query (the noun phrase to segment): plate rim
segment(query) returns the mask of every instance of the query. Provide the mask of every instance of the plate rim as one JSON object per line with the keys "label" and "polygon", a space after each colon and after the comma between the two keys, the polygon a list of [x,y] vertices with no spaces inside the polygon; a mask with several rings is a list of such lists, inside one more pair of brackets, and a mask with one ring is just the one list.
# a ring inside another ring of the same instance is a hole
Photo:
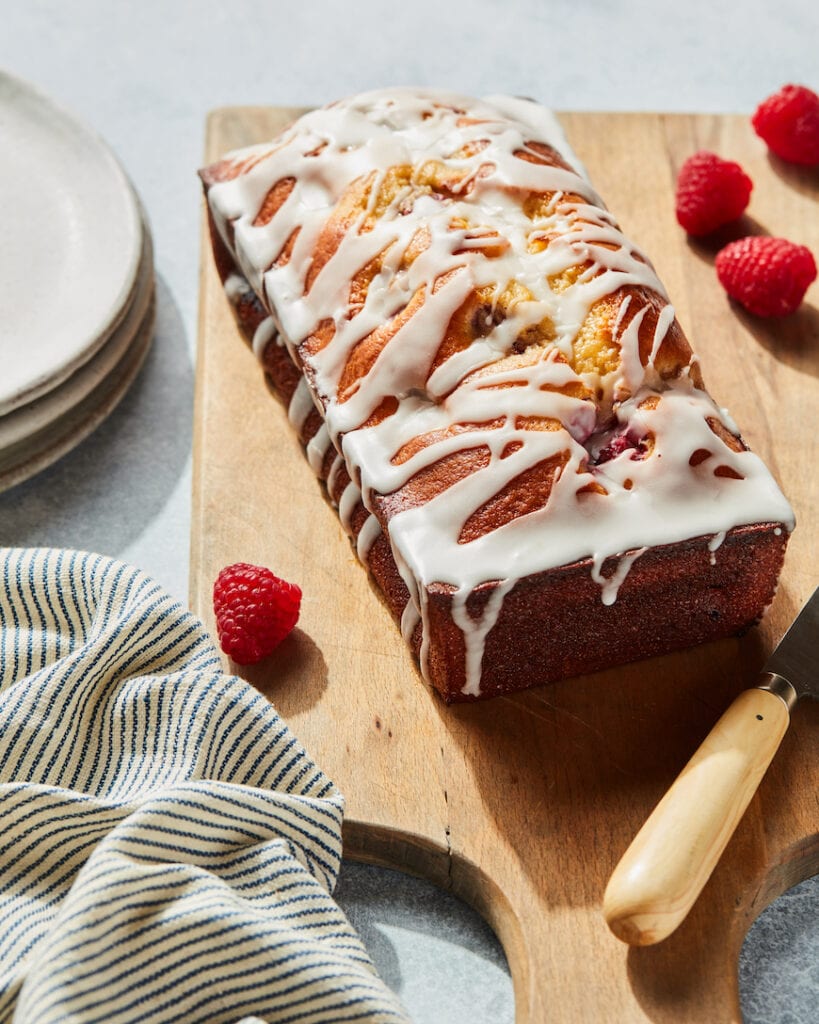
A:
{"label": "plate rim", "polygon": [[21,444],[62,419],[102,384],[108,375],[115,372],[138,334],[154,293],[154,274],[153,251],[150,234],[146,232],[135,285],[128,305],[123,309],[112,330],[105,335],[104,342],[90,358],[79,366],[59,385],[29,402],[21,405],[0,417],[0,466],[5,452]]}
{"label": "plate rim", "polygon": [[146,360],[154,341],[157,313],[157,302],[155,280],[152,275],[148,304],[144,314],[133,330],[131,342],[109,373],[77,404],[68,409],[54,421],[4,451],[0,451],[0,494],[40,473],[76,448],[107,419],[130,389]]}

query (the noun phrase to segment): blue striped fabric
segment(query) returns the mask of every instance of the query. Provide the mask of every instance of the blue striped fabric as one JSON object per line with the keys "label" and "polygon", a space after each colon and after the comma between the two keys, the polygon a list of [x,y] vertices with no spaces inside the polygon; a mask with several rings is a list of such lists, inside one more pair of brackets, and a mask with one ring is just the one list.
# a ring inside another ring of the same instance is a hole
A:
{"label": "blue striped fabric", "polygon": [[0,549],[0,1020],[24,1024],[115,1022],[395,1022],[408,1020],[394,997],[379,980],[358,937],[330,897],[340,863],[342,796],[308,756],[268,702],[244,681],[222,674],[219,658],[201,624],[144,575],[127,566],[96,555],[60,551]]}

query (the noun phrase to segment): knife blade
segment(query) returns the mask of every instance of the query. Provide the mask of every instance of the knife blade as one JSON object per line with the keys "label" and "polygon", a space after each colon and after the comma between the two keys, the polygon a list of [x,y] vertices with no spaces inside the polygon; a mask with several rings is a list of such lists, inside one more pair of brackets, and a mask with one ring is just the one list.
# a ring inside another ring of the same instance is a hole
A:
{"label": "knife blade", "polygon": [[762,671],[762,681],[758,684],[760,688],[767,689],[781,697],[787,703],[790,710],[797,701],[805,696],[819,697],[819,588],[817,588],[768,659]]}
{"label": "knife blade", "polygon": [[794,705],[805,696],[819,697],[819,588],[816,589],[766,662],[755,686],[742,692],[726,710],[644,824],[617,865],[609,881],[603,900],[603,914],[613,934],[631,945],[651,945],[669,936],[685,918],[712,872],[761,781],[786,732]]}

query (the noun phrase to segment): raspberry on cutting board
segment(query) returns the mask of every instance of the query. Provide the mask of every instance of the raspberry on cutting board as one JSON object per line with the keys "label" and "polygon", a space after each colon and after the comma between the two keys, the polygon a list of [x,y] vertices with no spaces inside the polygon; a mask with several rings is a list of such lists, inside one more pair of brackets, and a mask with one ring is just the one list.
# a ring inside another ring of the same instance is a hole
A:
{"label": "raspberry on cutting board", "polygon": [[739,218],[748,205],[753,185],[752,181],[737,163],[725,160],[710,151],[699,151],[685,161],[678,175],[676,197],[676,213],[678,222],[692,236],[704,236]]}
{"label": "raspberry on cutting board", "polygon": [[256,663],[271,653],[290,633],[298,620],[302,593],[300,588],[279,578],[267,568],[246,563],[236,563],[221,570],[214,584],[213,601],[218,636],[222,650],[238,664],[247,665]]}
{"label": "raspberry on cutting board", "polygon": [[788,84],[762,102],[752,116],[752,125],[755,131],[775,154],[785,161],[806,166],[819,165],[819,96],[809,88],[799,85]]}
{"label": "raspberry on cutting board", "polygon": [[794,312],[801,303],[807,289],[817,276],[817,268],[813,256],[808,248],[783,239],[766,236],[749,236],[730,243],[717,254],[715,264],[718,278],[728,294],[752,313],[761,317],[784,316]]}

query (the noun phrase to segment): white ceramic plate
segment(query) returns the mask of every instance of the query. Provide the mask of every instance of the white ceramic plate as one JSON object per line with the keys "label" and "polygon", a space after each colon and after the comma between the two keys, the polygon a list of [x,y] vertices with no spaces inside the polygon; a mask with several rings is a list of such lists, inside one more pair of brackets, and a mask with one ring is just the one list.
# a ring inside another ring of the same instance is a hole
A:
{"label": "white ceramic plate", "polygon": [[31,401],[0,417],[0,465],[5,452],[38,434],[54,424],[100,386],[108,375],[115,371],[140,329],[154,294],[153,258],[150,234],[146,229],[142,256],[132,298],[102,345],[89,360],[76,369],[65,381]]}
{"label": "white ceramic plate", "polygon": [[138,202],[125,174],[107,145],[84,125],[22,80],[0,71],[0,220],[3,230],[0,267],[0,416],[24,405],[60,385],[101,348],[132,299],[143,251],[143,228]]}
{"label": "white ceramic plate", "polygon": [[136,322],[126,317],[128,342],[119,359],[105,375],[97,379],[90,391],[41,429],[32,432],[16,443],[0,450],[0,492],[29,478],[47,467],[74,448],[100,425],[113,410],[129,389],[147,356],[154,333],[155,317],[154,283],[152,276],[142,317]]}

